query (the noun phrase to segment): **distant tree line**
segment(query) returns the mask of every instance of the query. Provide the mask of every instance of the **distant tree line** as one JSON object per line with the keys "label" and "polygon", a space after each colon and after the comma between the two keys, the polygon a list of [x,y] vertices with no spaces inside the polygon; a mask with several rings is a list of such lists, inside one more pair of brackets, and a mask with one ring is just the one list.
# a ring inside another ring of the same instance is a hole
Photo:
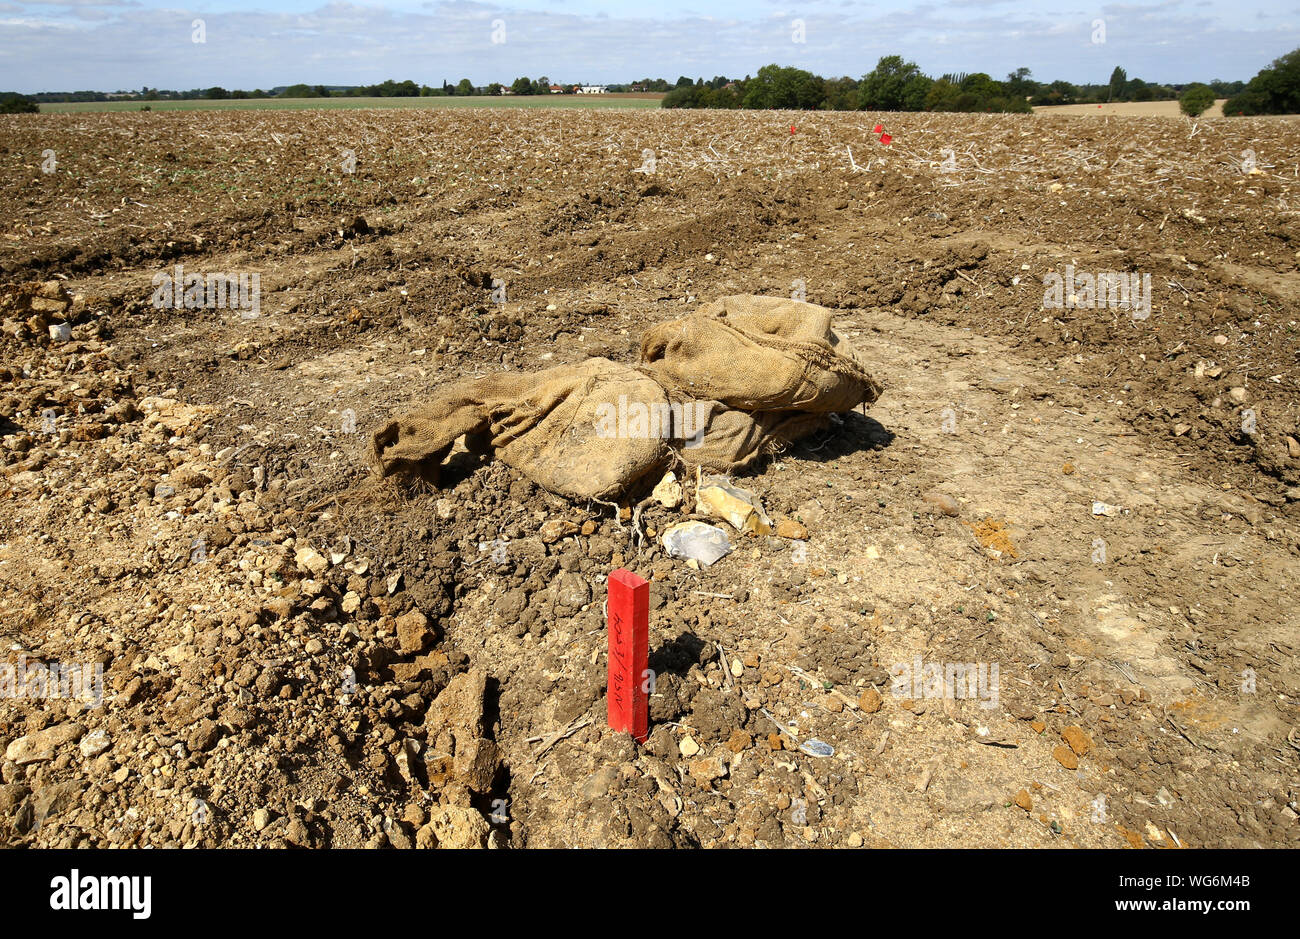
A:
{"label": "distant tree line", "polygon": [[[401,81],[389,79],[377,84],[353,86],[330,86],[301,83],[265,90],[230,90],[220,86],[186,90],[170,90],[145,87],[138,91],[102,92],[98,91],[44,92],[24,96],[9,93],[13,97],[40,103],[129,101],[258,99],[277,98],[380,97],[416,97],[498,95],[508,90],[517,95],[551,94],[551,79],[544,76],[536,79],[521,77],[509,85],[493,82],[483,86],[476,86],[466,77],[453,85],[444,80],[439,88],[420,84],[409,79]],[[662,79],[652,81],[648,79],[643,84],[657,86],[638,90],[667,90],[670,86]],[[629,85],[607,85],[609,91],[623,91],[635,86]],[[562,86],[564,93],[574,93],[580,86],[570,84]]]}
{"label": "distant tree line", "polygon": [[[1180,86],[1162,85],[1128,77],[1124,69],[1117,66],[1107,84],[1079,85],[1060,80],[1044,83],[1032,79],[1029,68],[1019,68],[999,82],[986,73],[955,73],[934,78],[923,73],[917,64],[896,55],[882,57],[873,70],[858,80],[849,77],[825,78],[801,69],[773,64],[760,69],[757,76],[731,80],[719,75],[709,81],[683,79],[662,99],[663,108],[777,108],[809,110],[971,111],[1026,113],[1032,106],[1130,101],[1172,100],[1178,98]],[[1208,85],[1219,96],[1231,95],[1245,86],[1242,82],[1223,82],[1216,79]]]}
{"label": "distant tree line", "polygon": [[1289,114],[1300,113],[1300,48],[1279,58],[1262,70],[1223,104],[1225,116],[1248,115]]}
{"label": "distant tree line", "polygon": [[39,106],[35,101],[15,93],[0,94],[0,113],[10,114],[19,113],[39,113]]}

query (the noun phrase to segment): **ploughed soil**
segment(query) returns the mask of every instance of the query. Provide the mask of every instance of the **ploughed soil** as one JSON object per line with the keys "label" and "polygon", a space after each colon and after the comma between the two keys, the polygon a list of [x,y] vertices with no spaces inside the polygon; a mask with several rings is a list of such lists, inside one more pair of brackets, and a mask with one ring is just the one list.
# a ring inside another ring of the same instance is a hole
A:
{"label": "ploughed soil", "polygon": [[[1300,545],[1299,126],[1289,121],[1114,117],[464,110],[453,111],[244,112],[2,116],[0,125],[0,634],[0,838],[10,846],[915,846],[1248,847],[1297,843]],[[796,296],[827,306],[885,386],[881,400],[737,478],[794,537],[731,535],[735,551],[706,570],[666,557],[656,535],[696,513],[690,477],[683,506],[573,504],[462,448],[436,488],[371,478],[367,432],[446,382],[503,369],[534,370],[595,355],[633,362],[644,327],[736,292]],[[651,579],[651,735],[643,746],[606,728],[604,581],[619,566]],[[164,309],[152,302],[156,278],[184,272],[259,276],[260,308]],[[1068,271],[1149,276],[1149,308],[1088,299],[1044,308],[1045,278]],[[32,682],[75,666],[103,679],[80,689]]]}

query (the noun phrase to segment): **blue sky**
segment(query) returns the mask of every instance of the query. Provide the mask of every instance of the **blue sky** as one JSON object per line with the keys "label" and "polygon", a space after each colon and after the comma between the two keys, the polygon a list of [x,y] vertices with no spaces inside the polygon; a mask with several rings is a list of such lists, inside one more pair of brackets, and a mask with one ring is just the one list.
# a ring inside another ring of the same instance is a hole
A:
{"label": "blue sky", "polygon": [[[743,76],[772,61],[824,74],[862,76],[882,54],[901,53],[929,73],[985,71],[1000,78],[1019,66],[1029,67],[1036,78],[1104,83],[1115,65],[1151,82],[1249,78],[1274,58],[1300,45],[1300,0],[1289,6],[1275,0],[1169,0],[1091,4],[1083,0],[1020,2],[985,0],[777,2],[773,0],[652,0],[602,3],[595,0],[516,0],[500,5],[469,0],[388,0],[322,3],[318,0],[219,0],[211,6],[149,0],[0,0],[0,91],[223,87],[253,89],[294,83],[363,84],[394,77],[434,85],[467,77],[476,84],[546,75],[555,81],[605,83],[645,77]],[[194,19],[203,19],[206,42],[192,42]],[[1105,42],[1094,41],[1096,19],[1104,21]]]}

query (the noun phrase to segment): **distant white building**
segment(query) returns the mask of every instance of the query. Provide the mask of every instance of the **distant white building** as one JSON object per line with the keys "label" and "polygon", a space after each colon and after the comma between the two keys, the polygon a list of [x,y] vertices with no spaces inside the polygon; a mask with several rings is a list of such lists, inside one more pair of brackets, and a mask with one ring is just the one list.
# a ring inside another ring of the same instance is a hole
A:
{"label": "distant white building", "polygon": [[575,93],[582,94],[602,94],[606,93],[606,87],[601,85],[582,85],[577,88]]}

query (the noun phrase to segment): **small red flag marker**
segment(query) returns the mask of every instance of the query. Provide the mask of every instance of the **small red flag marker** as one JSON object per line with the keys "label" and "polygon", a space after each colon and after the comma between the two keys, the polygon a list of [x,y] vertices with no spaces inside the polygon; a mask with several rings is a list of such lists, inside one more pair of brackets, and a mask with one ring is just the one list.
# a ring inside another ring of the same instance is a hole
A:
{"label": "small red flag marker", "polygon": [[648,693],[649,689],[648,642],[649,583],[629,571],[620,568],[609,575],[608,582],[607,625],[608,629],[608,667],[607,704],[608,724],[612,730],[629,732],[640,743],[648,738]]}
{"label": "small red flag marker", "polygon": [[883,126],[878,123],[873,128],[873,133],[880,134],[883,130]]}
{"label": "small red flag marker", "polygon": [[796,133],[796,129],[795,125],[792,124],[790,127],[790,134],[793,135]]}
{"label": "small red flag marker", "polygon": [[880,141],[883,145],[887,146],[891,144],[893,137],[889,134],[886,133],[881,135]]}

